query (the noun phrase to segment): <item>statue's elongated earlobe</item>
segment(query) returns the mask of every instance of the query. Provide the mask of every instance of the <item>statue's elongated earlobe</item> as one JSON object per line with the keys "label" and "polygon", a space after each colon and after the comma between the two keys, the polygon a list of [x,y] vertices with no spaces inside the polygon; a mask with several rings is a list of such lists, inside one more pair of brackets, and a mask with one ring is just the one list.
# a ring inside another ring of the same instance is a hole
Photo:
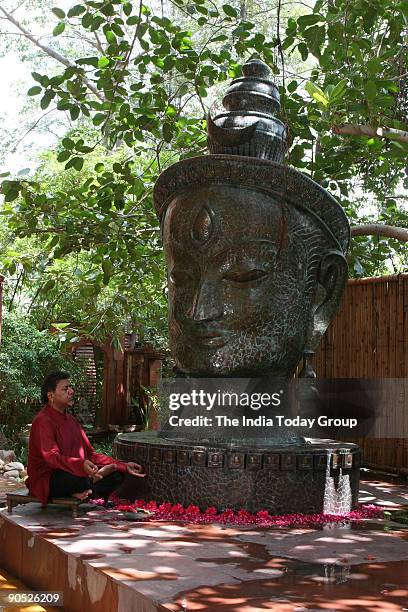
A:
{"label": "statue's elongated earlobe", "polygon": [[321,339],[335,315],[338,309],[347,279],[347,263],[343,254],[338,251],[329,251],[322,259],[319,267],[318,276],[319,287],[316,293],[314,306],[312,312],[310,325],[307,336],[305,348],[306,353],[314,353],[319,345]]}

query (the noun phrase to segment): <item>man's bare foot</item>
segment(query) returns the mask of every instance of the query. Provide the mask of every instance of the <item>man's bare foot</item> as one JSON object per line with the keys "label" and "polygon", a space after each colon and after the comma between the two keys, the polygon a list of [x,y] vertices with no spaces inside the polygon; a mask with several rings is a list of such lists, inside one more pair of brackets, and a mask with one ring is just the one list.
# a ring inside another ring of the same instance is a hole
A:
{"label": "man's bare foot", "polygon": [[80,501],[84,501],[86,499],[92,494],[92,490],[88,490],[81,492],[72,494],[72,498],[73,497],[80,500]]}

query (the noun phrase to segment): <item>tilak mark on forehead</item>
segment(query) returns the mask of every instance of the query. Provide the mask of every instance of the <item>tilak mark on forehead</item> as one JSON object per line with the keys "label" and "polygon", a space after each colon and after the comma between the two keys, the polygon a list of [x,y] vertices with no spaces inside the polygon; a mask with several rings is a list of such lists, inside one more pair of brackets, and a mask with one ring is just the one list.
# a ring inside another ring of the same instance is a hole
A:
{"label": "tilak mark on forehead", "polygon": [[198,246],[202,246],[208,242],[212,236],[214,232],[214,211],[205,204],[200,210],[196,216],[193,222],[191,230],[191,237],[193,241]]}

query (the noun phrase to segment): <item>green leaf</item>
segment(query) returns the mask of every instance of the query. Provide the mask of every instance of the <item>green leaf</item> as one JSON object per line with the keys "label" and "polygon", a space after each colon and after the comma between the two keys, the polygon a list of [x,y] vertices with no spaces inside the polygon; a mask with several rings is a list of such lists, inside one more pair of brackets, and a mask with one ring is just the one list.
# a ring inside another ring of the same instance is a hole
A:
{"label": "green leaf", "polygon": [[95,167],[94,168],[97,173],[99,173],[103,172],[105,167],[103,163],[99,162],[95,165]]}
{"label": "green leaf", "polygon": [[343,79],[337,83],[333,89],[329,97],[331,102],[331,100],[336,101],[341,99],[344,95],[346,91],[347,83],[347,79]]}
{"label": "green leaf", "polygon": [[80,5],[76,5],[70,9],[69,10],[67,14],[67,15],[69,18],[78,16],[82,14],[82,13],[86,11],[86,9],[84,6]]}
{"label": "green leaf", "polygon": [[95,56],[89,56],[91,57],[86,57],[80,58],[75,62],[79,65],[90,65],[94,67],[98,67],[98,58]]}
{"label": "green leaf", "polygon": [[364,87],[365,94],[368,102],[372,102],[375,98],[376,97],[377,89],[375,83],[372,81],[367,81]]}
{"label": "green leaf", "polygon": [[82,170],[84,163],[84,159],[81,157],[72,157],[65,166],[66,171],[67,170],[71,168],[73,168],[78,171]]}
{"label": "green leaf", "polygon": [[132,16],[128,18],[126,22],[129,26],[137,25],[139,22],[140,21],[138,16]]}
{"label": "green leaf", "polygon": [[46,91],[40,102],[41,109],[45,110],[49,105],[51,101],[55,96],[55,92],[51,90],[46,90]]}
{"label": "green leaf", "polygon": [[19,195],[19,191],[15,189],[11,189],[6,193],[4,198],[5,202],[11,202],[15,200]]}
{"label": "green leaf", "polygon": [[376,104],[377,104],[379,108],[394,108],[396,104],[396,99],[392,96],[382,95],[378,96],[377,94],[376,99]]}
{"label": "green leaf", "polygon": [[120,109],[119,116],[122,119],[128,116],[130,112],[130,105],[127,103],[123,103]]}
{"label": "green leaf", "polygon": [[36,81],[42,84],[43,80],[44,80],[44,76],[36,72],[32,72],[31,75],[35,81]]}
{"label": "green leaf", "polygon": [[[99,5],[101,13],[106,16],[109,17],[113,17],[115,14],[115,10],[113,6],[113,2],[101,2]],[[116,2],[114,3],[118,3],[120,2]]]}
{"label": "green leaf", "polygon": [[295,32],[297,28],[297,24],[295,19],[293,17],[289,17],[287,22],[287,26],[286,33],[289,35],[293,35]]}
{"label": "green leaf", "polygon": [[225,3],[222,7],[223,10],[226,15],[233,18],[237,18],[238,16],[238,12],[235,8],[230,5],[226,4]]}
{"label": "green leaf", "polygon": [[114,44],[117,42],[116,37],[113,31],[109,29],[105,29],[104,32],[106,39],[109,44]]}
{"label": "green leaf", "polygon": [[105,23],[105,19],[101,16],[100,15],[93,18],[92,23],[89,29],[90,29],[90,31],[94,32],[100,28],[103,23]]}
{"label": "green leaf", "polygon": [[172,124],[168,122],[164,122],[162,129],[162,133],[164,141],[168,143],[172,142],[173,134],[173,129]]}
{"label": "green leaf", "polygon": [[53,8],[52,7],[52,11],[56,17],[60,19],[64,19],[65,17],[65,12],[61,9],[57,7]]}
{"label": "green leaf", "polygon": [[300,42],[298,46],[298,49],[300,53],[301,57],[303,61],[307,61],[306,60],[308,56],[309,52],[307,45],[303,42]]}
{"label": "green leaf", "polygon": [[329,101],[324,92],[317,86],[313,83],[309,81],[306,85],[305,89],[310,96],[325,107],[329,106]]}
{"label": "green leaf", "polygon": [[60,152],[57,157],[58,162],[62,162],[61,163],[66,161],[70,158],[71,154],[72,153],[68,150],[64,150]]}
{"label": "green leaf", "polygon": [[90,27],[92,25],[93,21],[93,16],[90,12],[86,12],[83,16],[81,20],[82,26],[86,29]]}
{"label": "green leaf", "polygon": [[98,68],[102,69],[107,67],[110,63],[110,61],[106,56],[99,58],[98,63]]}
{"label": "green leaf", "polygon": [[104,260],[102,263],[103,277],[103,281],[104,285],[108,285],[110,278],[111,278],[113,269],[112,270],[112,265],[109,260]]}
{"label": "green leaf", "polygon": [[57,24],[53,31],[53,36],[55,37],[59,35],[64,32],[65,28],[65,22],[62,21]]}
{"label": "green leaf", "polygon": [[371,58],[367,63],[367,71],[370,76],[376,77],[381,71],[382,67],[382,63],[380,59],[378,58]]}
{"label": "green leaf", "polygon": [[41,290],[42,292],[46,292],[50,290],[55,286],[56,282],[54,279],[49,279],[42,288]]}
{"label": "green leaf", "polygon": [[41,93],[42,92],[42,88],[39,86],[35,86],[31,88],[30,88],[27,93],[28,96],[35,96]]}
{"label": "green leaf", "polygon": [[308,44],[310,50],[315,56],[320,56],[320,47],[324,44],[325,38],[325,27],[315,25],[305,30],[303,34],[305,39]]}
{"label": "green leaf", "polygon": [[103,113],[96,113],[93,118],[92,121],[95,126],[102,124],[105,120],[106,119],[106,115]]}
{"label": "green leaf", "polygon": [[123,11],[126,16],[128,16],[131,14],[132,10],[132,4],[129,2],[125,2],[123,6]]}
{"label": "green leaf", "polygon": [[76,120],[79,117],[80,113],[80,107],[78,106],[72,106],[70,109],[70,115],[72,120]]}
{"label": "green leaf", "polygon": [[303,30],[307,27],[315,24],[324,21],[324,18],[322,16],[315,14],[309,14],[300,17],[297,19],[297,23],[300,29]]}
{"label": "green leaf", "polygon": [[125,34],[123,30],[118,24],[114,23],[112,23],[111,26],[112,31],[119,37],[123,37]]}
{"label": "green leaf", "polygon": [[75,142],[71,139],[67,137],[64,137],[61,142],[64,148],[70,150],[74,149],[75,145]]}
{"label": "green leaf", "polygon": [[288,36],[283,42],[282,46],[282,50],[286,50],[287,49],[293,45],[295,41],[294,37]]}
{"label": "green leaf", "polygon": [[359,46],[354,42],[352,42],[350,46],[352,51],[353,51],[355,58],[358,63],[362,64],[364,60]]}
{"label": "green leaf", "polygon": [[297,89],[298,85],[298,82],[295,80],[293,80],[288,84],[287,88],[289,93],[293,93]]}

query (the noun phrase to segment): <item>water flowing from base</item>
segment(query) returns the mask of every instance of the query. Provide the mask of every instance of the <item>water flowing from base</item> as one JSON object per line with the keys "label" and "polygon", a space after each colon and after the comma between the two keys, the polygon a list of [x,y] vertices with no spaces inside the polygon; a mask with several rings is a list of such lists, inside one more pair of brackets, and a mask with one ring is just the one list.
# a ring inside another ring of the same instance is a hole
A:
{"label": "water flowing from base", "polygon": [[339,469],[338,476],[335,477],[331,476],[331,463],[332,451],[328,451],[327,461],[323,509],[323,514],[335,514],[339,515],[347,513],[351,510],[351,503],[352,499],[350,479],[349,474],[344,474],[342,468]]}

